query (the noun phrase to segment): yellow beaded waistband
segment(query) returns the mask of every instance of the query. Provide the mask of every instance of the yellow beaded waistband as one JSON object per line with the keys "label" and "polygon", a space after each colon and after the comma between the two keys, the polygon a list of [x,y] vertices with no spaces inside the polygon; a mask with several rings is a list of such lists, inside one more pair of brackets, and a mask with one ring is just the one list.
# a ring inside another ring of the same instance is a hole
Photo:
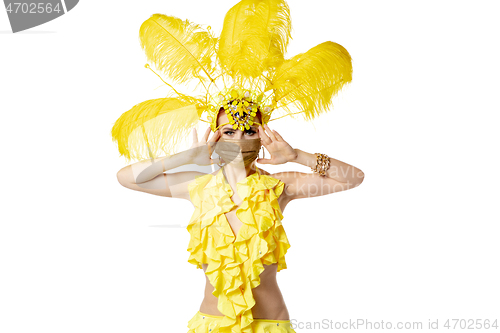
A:
{"label": "yellow beaded waistband", "polygon": [[[252,319],[255,321],[270,322],[290,323],[290,320],[283,320],[265,319],[255,319],[256,318]],[[198,311],[199,315],[213,318],[221,319],[225,316],[212,315],[200,312],[201,311]]]}

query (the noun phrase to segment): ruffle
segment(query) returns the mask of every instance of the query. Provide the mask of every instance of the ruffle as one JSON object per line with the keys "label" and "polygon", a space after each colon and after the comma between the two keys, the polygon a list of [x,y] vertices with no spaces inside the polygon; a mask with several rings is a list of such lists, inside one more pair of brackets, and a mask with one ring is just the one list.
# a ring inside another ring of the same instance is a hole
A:
{"label": "ruffle", "polygon": [[187,261],[201,269],[203,263],[208,264],[206,275],[214,288],[213,295],[218,297],[218,309],[224,316],[220,324],[219,332],[254,333],[252,327],[253,318],[251,308],[256,304],[251,290],[260,284],[260,275],[264,269],[264,265],[278,263],[278,271],[286,268],[285,254],[290,246],[281,222],[283,216],[277,200],[284,190],[284,183],[277,179],[257,172],[237,183],[237,191],[243,202],[235,213],[242,223],[236,238],[224,214],[232,210],[236,206],[231,199],[233,193],[221,170],[216,176],[210,174],[199,177],[189,185],[189,191],[195,210],[187,227],[191,235],[188,251],[191,253]]}

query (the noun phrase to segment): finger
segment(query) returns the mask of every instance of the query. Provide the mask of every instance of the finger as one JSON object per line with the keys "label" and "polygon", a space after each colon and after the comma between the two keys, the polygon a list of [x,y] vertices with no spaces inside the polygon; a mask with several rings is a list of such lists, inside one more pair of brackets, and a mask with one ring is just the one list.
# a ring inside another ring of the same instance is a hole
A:
{"label": "finger", "polygon": [[268,152],[269,150],[269,148],[270,144],[263,142],[261,142],[261,146],[264,147]]}
{"label": "finger", "polygon": [[209,142],[208,142],[210,154],[212,152],[216,144],[216,143],[219,139],[221,135],[220,131],[216,131],[212,137],[211,138]]}
{"label": "finger", "polygon": [[209,141],[209,142],[213,142],[217,141],[220,137],[220,131],[216,131],[212,136],[210,140]]}
{"label": "finger", "polygon": [[284,141],[284,140],[279,133],[275,130],[272,131],[274,132],[276,139],[277,137],[278,141]]}
{"label": "finger", "polygon": [[196,128],[193,128],[192,135],[193,140],[193,144],[199,143],[198,142],[197,133]]}
{"label": "finger", "polygon": [[259,158],[255,161],[258,163],[263,164],[271,164],[271,159],[267,159]]}
{"label": "finger", "polygon": [[267,124],[265,125],[264,126],[266,130],[266,135],[268,132],[268,135],[272,141],[277,141],[276,137],[274,135],[273,131],[269,128]]}
{"label": "finger", "polygon": [[210,132],[211,128],[210,130],[210,127],[208,127],[203,137],[201,142],[206,143],[208,139]]}
{"label": "finger", "polygon": [[271,141],[269,137],[266,134],[262,126],[259,126],[259,135],[264,146],[265,146],[272,142]]}

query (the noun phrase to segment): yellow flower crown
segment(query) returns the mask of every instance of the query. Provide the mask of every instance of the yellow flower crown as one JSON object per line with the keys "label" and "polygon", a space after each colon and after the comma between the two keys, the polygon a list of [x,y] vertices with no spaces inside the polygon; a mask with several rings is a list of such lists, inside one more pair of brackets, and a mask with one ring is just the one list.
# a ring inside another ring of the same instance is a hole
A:
{"label": "yellow flower crown", "polygon": [[[171,89],[166,97],[148,100],[137,104],[118,118],[111,129],[112,139],[117,143],[120,154],[127,158],[141,160],[175,153],[177,145],[186,139],[191,128],[201,121],[208,122],[214,132],[224,124],[217,125],[217,116],[222,107],[234,129],[244,130],[253,124],[262,125],[282,117],[302,114],[304,120],[311,120],[330,109],[333,97],[352,79],[352,69],[351,58],[346,49],[339,44],[329,41],[320,44],[287,60],[284,55],[291,35],[291,22],[289,8],[285,0],[242,0],[228,11],[219,37],[214,36],[210,27],[204,28],[187,20],[161,14],[154,14],[141,25],[139,33],[141,46],[150,62],[170,80],[178,84],[198,83],[189,95],[166,81],[148,65],[144,66],[154,72]],[[262,124],[256,123],[254,118],[258,110],[262,115]]]}

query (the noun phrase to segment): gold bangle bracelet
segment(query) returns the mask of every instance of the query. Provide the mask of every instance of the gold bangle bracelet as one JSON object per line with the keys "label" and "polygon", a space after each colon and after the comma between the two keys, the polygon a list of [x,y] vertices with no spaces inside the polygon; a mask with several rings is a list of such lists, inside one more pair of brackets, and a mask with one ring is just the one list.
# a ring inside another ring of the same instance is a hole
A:
{"label": "gold bangle bracelet", "polygon": [[326,176],[326,171],[329,169],[330,165],[330,159],[326,154],[316,153],[317,160],[316,162],[316,166],[313,168],[311,168],[312,171],[319,174],[321,176]]}

